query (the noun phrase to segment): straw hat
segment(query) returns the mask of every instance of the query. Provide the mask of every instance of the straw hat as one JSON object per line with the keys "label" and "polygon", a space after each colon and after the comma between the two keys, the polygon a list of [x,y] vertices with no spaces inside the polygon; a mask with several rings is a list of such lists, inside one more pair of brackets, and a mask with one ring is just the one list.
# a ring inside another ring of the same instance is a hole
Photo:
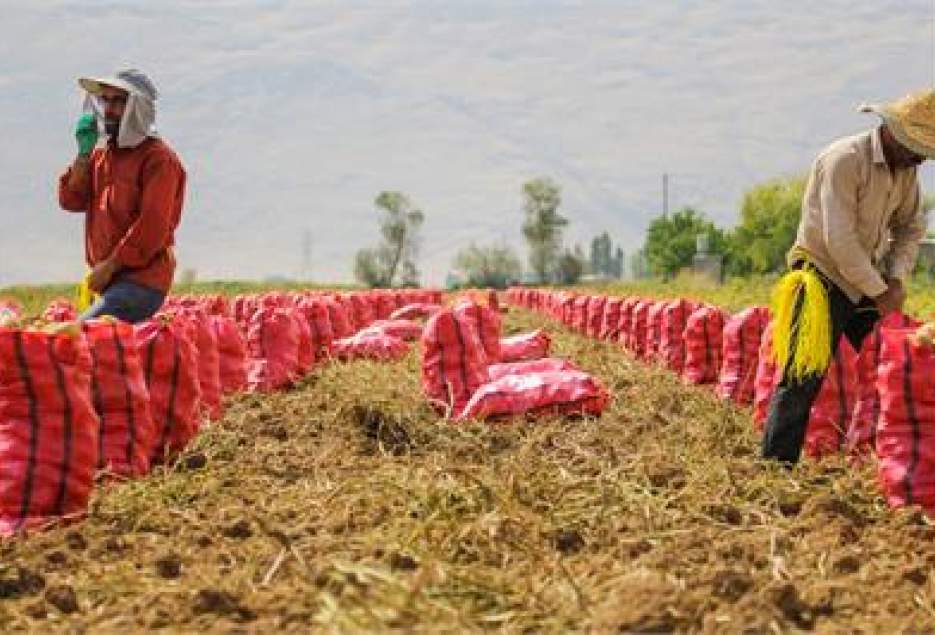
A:
{"label": "straw hat", "polygon": [[930,89],[912,94],[885,105],[863,104],[857,109],[862,112],[872,112],[878,114],[886,124],[898,142],[911,151],[927,158],[935,158],[935,90]]}

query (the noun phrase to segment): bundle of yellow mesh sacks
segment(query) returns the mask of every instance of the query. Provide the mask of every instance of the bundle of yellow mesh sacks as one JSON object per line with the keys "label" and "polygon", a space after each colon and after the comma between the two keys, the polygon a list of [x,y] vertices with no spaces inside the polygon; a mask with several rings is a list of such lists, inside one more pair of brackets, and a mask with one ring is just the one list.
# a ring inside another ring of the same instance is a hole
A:
{"label": "bundle of yellow mesh sacks", "polygon": [[807,265],[801,269],[792,271],[781,278],[773,291],[772,302],[773,319],[772,350],[778,368],[785,369],[791,378],[800,380],[812,375],[823,374],[830,365],[832,356],[832,331],[828,291],[816,271],[811,266]]}

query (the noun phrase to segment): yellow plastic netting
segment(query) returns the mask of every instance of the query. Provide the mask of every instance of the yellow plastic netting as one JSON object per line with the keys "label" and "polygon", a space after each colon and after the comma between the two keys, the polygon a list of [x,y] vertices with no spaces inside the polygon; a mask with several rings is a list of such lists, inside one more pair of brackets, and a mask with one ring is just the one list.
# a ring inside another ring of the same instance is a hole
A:
{"label": "yellow plastic netting", "polygon": [[76,296],[76,307],[79,314],[88,310],[96,301],[99,296],[92,291],[90,287],[90,282],[91,274],[87,273],[77,287]]}
{"label": "yellow plastic netting", "polygon": [[[800,270],[791,271],[780,279],[773,292],[772,301],[773,318],[772,349],[778,368],[787,369],[791,378],[800,380],[815,374],[823,374],[829,366],[832,358],[830,305],[827,290],[816,272],[807,266]],[[802,303],[797,324],[792,325],[798,302]]]}

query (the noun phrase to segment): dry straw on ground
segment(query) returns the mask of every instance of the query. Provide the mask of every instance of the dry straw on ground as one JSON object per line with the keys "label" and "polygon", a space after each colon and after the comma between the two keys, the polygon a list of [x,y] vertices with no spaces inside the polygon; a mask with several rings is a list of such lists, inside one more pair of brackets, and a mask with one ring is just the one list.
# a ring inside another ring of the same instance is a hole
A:
{"label": "dry straw on ground", "polygon": [[[558,354],[569,356],[602,378],[616,397],[603,419],[454,425],[439,420],[421,401],[416,353],[397,365],[332,364],[290,393],[237,398],[223,422],[207,433],[176,464],[142,480],[99,490],[86,522],[3,544],[0,574],[0,628],[50,632],[88,628],[124,632],[136,629],[231,632],[403,630],[429,632],[458,630],[551,631],[755,631],[808,629],[888,631],[935,629],[934,530],[919,512],[888,512],[875,487],[871,465],[857,470],[836,459],[790,471],[758,463],[756,442],[748,413],[717,403],[708,389],[683,387],[672,374],[636,363],[616,348],[568,334],[552,324]],[[541,325],[542,319],[519,312],[506,321],[512,331]]]}

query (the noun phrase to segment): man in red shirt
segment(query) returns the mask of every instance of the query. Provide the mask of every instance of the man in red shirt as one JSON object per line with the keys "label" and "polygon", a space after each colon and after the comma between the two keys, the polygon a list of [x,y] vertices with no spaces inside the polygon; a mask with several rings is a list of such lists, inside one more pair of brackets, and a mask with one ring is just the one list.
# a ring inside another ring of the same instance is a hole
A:
{"label": "man in red shirt", "polygon": [[[149,77],[136,69],[127,69],[107,78],[81,78],[78,83],[87,93],[86,112],[79,120],[76,133],[79,149],[78,157],[59,179],[59,200],[63,210],[85,213],[85,247],[87,263],[91,269],[89,285],[102,298],[80,318],[85,319],[108,315],[133,323],[148,319],[159,310],[172,284],[176,262],[173,251],[175,231],[179,225],[185,193],[186,173],[174,151],[158,137],[154,127],[157,92]],[[97,147],[99,130],[106,134],[106,142]]]}

